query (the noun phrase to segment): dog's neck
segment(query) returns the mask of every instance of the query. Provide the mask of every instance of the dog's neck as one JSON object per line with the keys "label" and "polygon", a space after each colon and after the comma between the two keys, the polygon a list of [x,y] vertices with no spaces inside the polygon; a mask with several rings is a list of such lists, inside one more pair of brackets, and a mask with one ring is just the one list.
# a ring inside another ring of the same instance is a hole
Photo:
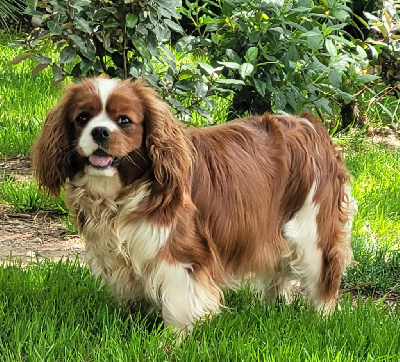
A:
{"label": "dog's neck", "polygon": [[73,180],[69,182],[69,186],[75,189],[78,188],[85,191],[86,195],[90,197],[94,200],[101,198],[106,199],[114,200],[120,191],[123,186],[121,179],[118,173],[115,173],[112,177],[91,176],[85,173],[79,173]]}

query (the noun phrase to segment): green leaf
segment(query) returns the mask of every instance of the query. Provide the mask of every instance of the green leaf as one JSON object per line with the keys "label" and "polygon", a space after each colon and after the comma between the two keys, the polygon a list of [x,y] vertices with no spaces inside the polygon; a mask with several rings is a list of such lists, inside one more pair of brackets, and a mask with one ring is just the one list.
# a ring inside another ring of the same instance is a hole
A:
{"label": "green leaf", "polygon": [[196,82],[195,89],[195,93],[198,98],[203,98],[207,95],[208,91],[208,87],[206,83],[202,82],[198,81],[200,82]]}
{"label": "green leaf", "polygon": [[80,62],[79,65],[81,72],[81,74],[86,76],[87,75],[89,71],[93,70],[93,64],[92,62],[88,62],[83,60],[83,61]]}
{"label": "green leaf", "polygon": [[234,85],[245,85],[244,81],[236,79],[217,79],[216,82],[221,84]]}
{"label": "green leaf", "polygon": [[117,8],[113,7],[103,7],[105,8],[101,8],[94,13],[92,19],[95,20],[104,19],[108,17],[110,13],[111,14],[115,14],[117,12]]}
{"label": "green leaf", "polygon": [[126,22],[126,27],[130,29],[134,28],[136,25],[138,21],[138,16],[136,14],[128,13],[126,16],[125,20]]}
{"label": "green leaf", "polygon": [[228,68],[233,69],[239,69],[240,66],[241,65],[235,62],[230,62],[218,61],[218,64],[220,64]]}
{"label": "green leaf", "polygon": [[256,31],[258,32],[253,32],[248,35],[249,43],[252,44],[259,42],[261,38],[260,32]]}
{"label": "green leaf", "polygon": [[91,1],[89,0],[77,0],[75,1],[69,1],[68,4],[71,7],[77,10],[77,11],[81,11],[88,5],[90,5]]}
{"label": "green leaf", "polygon": [[296,47],[297,46],[291,45],[288,49],[285,55],[285,59],[288,61],[292,61],[297,62],[298,58],[298,53]]}
{"label": "green leaf", "polygon": [[226,17],[231,17],[234,7],[234,6],[227,1],[222,1],[222,14]]}
{"label": "green leaf", "polygon": [[341,85],[342,81],[342,79],[340,73],[334,69],[333,69],[331,70],[330,70],[328,75],[329,81],[333,87],[338,87]]}
{"label": "green leaf", "polygon": [[299,56],[298,58],[298,53],[295,46],[293,45],[291,45],[288,49],[283,58],[283,59],[285,66],[286,67],[290,69],[296,69],[297,67],[297,63]]}
{"label": "green leaf", "polygon": [[330,39],[326,39],[325,42],[325,47],[328,53],[332,56],[337,56],[337,50],[332,40]]}
{"label": "green leaf", "polygon": [[206,63],[202,62],[198,62],[198,65],[203,69],[210,75],[214,73],[214,68],[210,65]]}
{"label": "green leaf", "polygon": [[193,36],[185,36],[178,40],[176,44],[176,50],[179,52],[192,51],[197,45],[197,38]]}
{"label": "green leaf", "polygon": [[348,69],[348,74],[351,79],[354,80],[356,79],[358,75],[356,67],[354,63],[351,63]]}
{"label": "green leaf", "polygon": [[78,18],[75,18],[75,23],[77,28],[82,31],[86,33],[90,34],[93,32],[89,24],[89,22],[84,19],[80,17],[76,17]]}
{"label": "green leaf", "polygon": [[28,9],[24,11],[24,14],[32,16],[32,17],[35,16],[39,17],[41,20],[42,18],[45,14],[42,12],[32,9]]}
{"label": "green leaf", "polygon": [[86,52],[87,48],[85,43],[82,39],[82,38],[74,34],[69,34],[68,36],[75,44],[81,51]]}
{"label": "green leaf", "polygon": [[147,45],[145,41],[143,39],[139,38],[135,38],[131,40],[133,41],[132,42],[135,47],[140,54],[141,55],[146,59],[149,60],[151,59],[151,55],[147,47]]}
{"label": "green leaf", "polygon": [[334,35],[329,35],[329,38],[334,40],[345,44],[351,47],[353,47],[356,45],[354,44],[350,41],[344,38]]}
{"label": "green leaf", "polygon": [[380,78],[379,76],[366,74],[364,75],[360,74],[362,75],[357,75],[356,80],[357,81],[362,83],[366,83],[374,81]]}
{"label": "green leaf", "polygon": [[173,21],[168,19],[163,19],[164,23],[172,30],[179,33],[184,33],[184,31],[182,27],[177,23]]}
{"label": "green leaf", "polygon": [[322,44],[324,38],[322,33],[320,29],[316,27],[315,27],[311,30],[301,34],[299,38],[306,38],[308,46],[310,47],[313,52],[314,52],[320,48]]}
{"label": "green leaf", "polygon": [[345,23],[348,19],[350,15],[349,14],[347,11],[341,9],[337,9],[333,8],[331,11],[332,16],[333,16],[338,20],[343,23]]}
{"label": "green leaf", "polygon": [[52,68],[53,78],[54,76],[54,81],[56,82],[60,81],[63,77],[62,70],[58,65],[54,64],[53,64]]}
{"label": "green leaf", "polygon": [[246,61],[250,63],[257,60],[258,54],[258,48],[256,47],[250,47],[246,52],[245,57]]}
{"label": "green leaf", "polygon": [[35,55],[35,58],[39,63],[44,64],[50,64],[52,60],[51,58],[40,55]]}
{"label": "green leaf", "polygon": [[284,110],[287,103],[286,97],[283,93],[278,90],[277,89],[274,93],[274,100],[275,106],[277,110]]}
{"label": "green leaf", "polygon": [[53,21],[49,21],[47,22],[47,26],[49,29],[51,34],[54,35],[60,35],[62,34],[62,30],[60,26],[60,25]]}
{"label": "green leaf", "polygon": [[355,99],[354,95],[350,94],[346,92],[344,92],[339,89],[335,89],[335,93],[338,97],[342,99],[347,103]]}
{"label": "green leaf", "polygon": [[333,113],[331,108],[329,104],[329,100],[323,97],[319,99],[318,99],[313,102],[316,107],[321,108],[329,115],[332,115]]}
{"label": "green leaf", "polygon": [[313,52],[317,51],[322,45],[323,40],[323,36],[321,35],[313,35],[308,37],[307,38],[307,43]]}
{"label": "green leaf", "polygon": [[266,88],[267,86],[266,82],[264,82],[258,79],[254,79],[254,85],[257,91],[260,95],[264,97],[266,92]]}
{"label": "green leaf", "polygon": [[239,73],[243,79],[251,75],[254,69],[254,66],[250,63],[244,63],[240,65],[239,69]]}
{"label": "green leaf", "polygon": [[60,57],[60,63],[63,64],[68,64],[72,62],[75,59],[76,55],[76,51],[70,46],[66,46],[61,50]]}
{"label": "green leaf", "polygon": [[235,51],[231,49],[227,49],[225,52],[226,56],[232,61],[240,64],[241,62],[241,58]]}
{"label": "green leaf", "polygon": [[286,90],[285,93],[286,98],[287,102],[290,106],[292,108],[293,112],[297,113],[299,110],[298,111],[298,106],[297,101],[295,96],[290,90]]}

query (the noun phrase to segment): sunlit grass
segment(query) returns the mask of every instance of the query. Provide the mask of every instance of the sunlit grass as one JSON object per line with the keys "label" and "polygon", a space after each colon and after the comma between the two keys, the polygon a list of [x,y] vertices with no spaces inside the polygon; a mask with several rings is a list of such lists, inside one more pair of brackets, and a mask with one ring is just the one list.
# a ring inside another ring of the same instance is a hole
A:
{"label": "sunlit grass", "polygon": [[342,311],[323,317],[300,301],[288,306],[282,303],[275,306],[267,306],[259,304],[250,289],[246,288],[238,292],[228,292],[226,300],[227,308],[211,320],[197,326],[192,334],[179,346],[174,346],[174,336],[164,331],[161,320],[141,309],[130,313],[124,306],[120,306],[101,284],[91,276],[87,269],[76,263],[46,263],[22,268],[17,265],[0,268],[0,356],[7,361],[42,360],[89,361],[163,361],[167,360],[200,361],[354,361],[396,361],[400,354],[397,332],[400,328],[400,311],[372,301],[353,298],[347,293],[341,303]]}
{"label": "sunlit grass", "polygon": [[35,212],[43,210],[64,214],[68,214],[67,209],[62,197],[60,199],[53,196],[47,195],[40,190],[35,180],[31,178],[26,180],[18,181],[11,175],[3,178],[0,182],[0,201],[1,201],[12,206],[15,212]]}
{"label": "sunlit grass", "polygon": [[12,156],[17,155],[25,155],[29,153],[29,150],[33,142],[37,137],[47,113],[50,110],[57,100],[63,87],[60,85],[56,87],[52,86],[52,73],[50,67],[41,72],[36,76],[32,78],[31,71],[38,63],[32,59],[26,60],[16,65],[8,65],[13,58],[24,53],[24,49],[17,47],[10,47],[6,45],[13,40],[11,35],[0,37],[0,155]]}
{"label": "sunlit grass", "polygon": [[353,184],[352,191],[355,198],[357,199],[359,208],[358,215],[354,224],[354,230],[371,243],[382,245],[392,248],[400,249],[400,150],[394,151],[389,150],[383,146],[370,144],[365,148],[350,152],[347,156],[346,163],[353,177]]}

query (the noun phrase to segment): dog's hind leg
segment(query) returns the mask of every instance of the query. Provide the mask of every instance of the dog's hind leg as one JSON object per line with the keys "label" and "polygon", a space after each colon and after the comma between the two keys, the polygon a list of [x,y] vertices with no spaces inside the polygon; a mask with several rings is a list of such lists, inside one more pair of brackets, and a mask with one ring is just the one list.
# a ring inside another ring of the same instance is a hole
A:
{"label": "dog's hind leg", "polygon": [[323,308],[328,311],[334,309],[339,289],[342,276],[352,257],[350,241],[352,221],[357,211],[357,205],[350,193],[350,187],[346,184],[343,189],[343,197],[338,200],[339,207],[332,211],[327,209],[328,205],[322,203],[320,212],[325,216],[325,228],[321,228],[319,246],[322,250],[322,269],[319,284],[319,298],[317,306]]}
{"label": "dog's hind leg", "polygon": [[350,195],[346,196],[348,200],[342,211],[328,213],[325,208],[331,205],[316,203],[313,199],[316,188],[315,184],[300,210],[284,225],[283,235],[291,247],[297,249],[300,257],[292,263],[293,271],[299,275],[302,287],[310,301],[319,309],[329,312],[335,309],[342,275],[351,258],[350,238],[351,220],[355,212],[355,204]]}

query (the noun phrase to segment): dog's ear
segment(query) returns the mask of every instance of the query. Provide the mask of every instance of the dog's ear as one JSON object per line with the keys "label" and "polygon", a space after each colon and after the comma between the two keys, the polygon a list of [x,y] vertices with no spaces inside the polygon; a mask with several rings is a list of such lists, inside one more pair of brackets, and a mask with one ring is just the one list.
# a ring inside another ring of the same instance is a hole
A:
{"label": "dog's ear", "polygon": [[71,126],[67,121],[67,106],[69,102],[68,93],[60,103],[53,108],[48,114],[40,135],[38,139],[32,148],[31,154],[34,171],[40,187],[48,189],[53,195],[59,196],[61,188],[71,173],[71,158],[72,154],[71,145]]}
{"label": "dog's ear", "polygon": [[191,171],[192,159],[192,153],[181,124],[172,113],[169,105],[159,99],[158,95],[142,80],[138,80],[131,84],[135,93],[138,95],[142,102],[144,108],[145,120],[145,139],[147,152],[151,160],[155,181],[152,186],[151,197],[153,197],[152,203],[154,208],[165,207],[175,203],[181,204],[188,184]]}

